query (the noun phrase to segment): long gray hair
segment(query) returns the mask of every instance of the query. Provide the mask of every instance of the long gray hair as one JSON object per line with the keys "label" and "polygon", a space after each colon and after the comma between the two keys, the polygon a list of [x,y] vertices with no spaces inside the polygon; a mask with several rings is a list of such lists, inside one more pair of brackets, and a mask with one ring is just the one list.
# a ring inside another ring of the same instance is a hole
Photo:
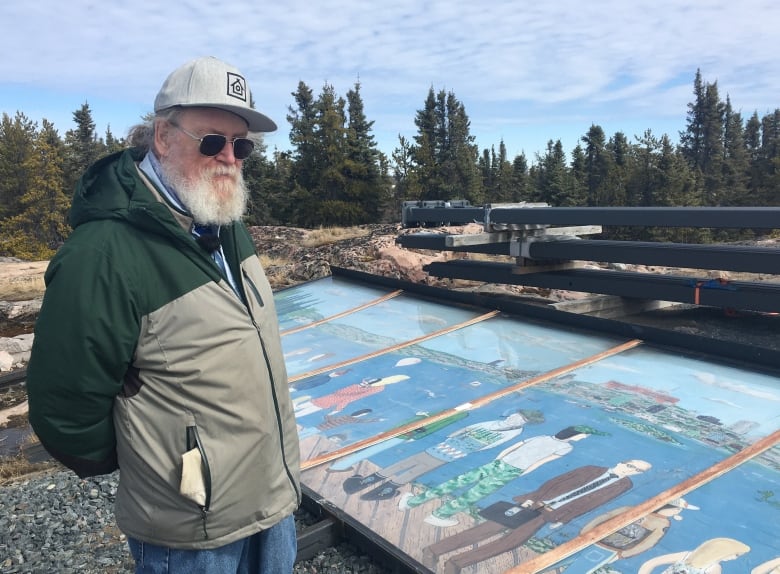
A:
{"label": "long gray hair", "polygon": [[154,141],[155,127],[156,120],[160,119],[168,121],[175,121],[182,111],[182,108],[174,107],[159,112],[155,115],[149,114],[144,117],[144,122],[133,126],[129,129],[127,140],[128,146],[141,148],[145,151],[149,151],[152,147]]}

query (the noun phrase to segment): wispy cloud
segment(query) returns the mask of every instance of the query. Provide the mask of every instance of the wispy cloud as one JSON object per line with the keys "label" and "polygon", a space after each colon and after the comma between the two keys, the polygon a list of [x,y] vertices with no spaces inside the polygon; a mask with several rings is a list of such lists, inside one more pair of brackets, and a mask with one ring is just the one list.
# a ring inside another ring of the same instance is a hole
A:
{"label": "wispy cloud", "polygon": [[0,8],[0,18],[5,24],[0,47],[5,56],[0,64],[0,87],[72,94],[149,106],[164,77],[174,68],[194,56],[215,55],[239,66],[249,79],[259,106],[282,121],[300,80],[317,92],[327,82],[343,95],[359,80],[367,113],[377,129],[392,132],[413,131],[413,112],[421,108],[429,88],[451,90],[464,103],[474,125],[495,132],[546,120],[551,127],[575,120],[586,125],[630,117],[651,127],[658,118],[677,118],[683,129],[687,101],[691,101],[693,76],[700,67],[706,81],[718,81],[719,89],[745,114],[775,110],[780,90],[780,66],[776,53],[780,5],[773,0],[713,1],[607,1],[586,3],[564,0],[541,3],[406,0],[375,3],[344,0],[313,2],[262,3],[239,0],[223,3],[139,1],[131,4],[39,1],[6,3]]}

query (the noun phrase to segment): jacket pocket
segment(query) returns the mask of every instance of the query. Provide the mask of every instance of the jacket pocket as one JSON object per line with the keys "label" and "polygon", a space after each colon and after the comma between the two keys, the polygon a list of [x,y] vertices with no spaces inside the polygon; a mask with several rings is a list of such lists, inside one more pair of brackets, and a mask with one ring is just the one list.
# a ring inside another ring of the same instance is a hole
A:
{"label": "jacket pocket", "polygon": [[257,302],[261,308],[265,306],[263,298],[259,290],[249,275],[246,270],[242,270],[243,275],[245,284],[246,284]]}
{"label": "jacket pocket", "polygon": [[182,456],[182,470],[180,484],[180,493],[186,498],[198,504],[203,512],[207,512],[210,508],[211,496],[211,476],[208,459],[196,426],[188,426],[186,430],[186,442],[187,450]]}

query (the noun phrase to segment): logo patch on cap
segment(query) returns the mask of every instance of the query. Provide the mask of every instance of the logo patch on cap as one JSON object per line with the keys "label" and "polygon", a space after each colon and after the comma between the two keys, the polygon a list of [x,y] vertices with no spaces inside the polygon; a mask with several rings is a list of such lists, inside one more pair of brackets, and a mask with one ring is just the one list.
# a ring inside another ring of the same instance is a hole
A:
{"label": "logo patch on cap", "polygon": [[227,71],[227,95],[238,99],[244,102],[247,102],[247,94],[246,81],[241,75]]}

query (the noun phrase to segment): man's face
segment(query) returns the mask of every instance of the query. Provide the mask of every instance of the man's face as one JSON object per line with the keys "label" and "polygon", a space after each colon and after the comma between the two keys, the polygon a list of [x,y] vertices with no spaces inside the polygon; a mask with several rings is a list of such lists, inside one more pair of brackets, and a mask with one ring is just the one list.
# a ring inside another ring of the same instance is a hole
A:
{"label": "man's face", "polygon": [[639,474],[645,472],[651,468],[650,463],[642,460],[635,459],[619,463],[613,468],[613,472],[619,476],[624,477]]}
{"label": "man's face", "polygon": [[[247,193],[241,172],[243,161],[235,158],[230,139],[247,136],[247,126],[243,119],[231,113],[211,108],[190,108],[184,110],[173,123],[161,120],[158,126],[159,135],[154,142],[159,157],[165,182],[175,190],[184,205],[190,212],[197,223],[222,225],[240,219],[246,208]],[[229,142],[213,157],[203,156],[199,150],[200,142],[190,135],[200,138],[208,134],[225,135]]]}

